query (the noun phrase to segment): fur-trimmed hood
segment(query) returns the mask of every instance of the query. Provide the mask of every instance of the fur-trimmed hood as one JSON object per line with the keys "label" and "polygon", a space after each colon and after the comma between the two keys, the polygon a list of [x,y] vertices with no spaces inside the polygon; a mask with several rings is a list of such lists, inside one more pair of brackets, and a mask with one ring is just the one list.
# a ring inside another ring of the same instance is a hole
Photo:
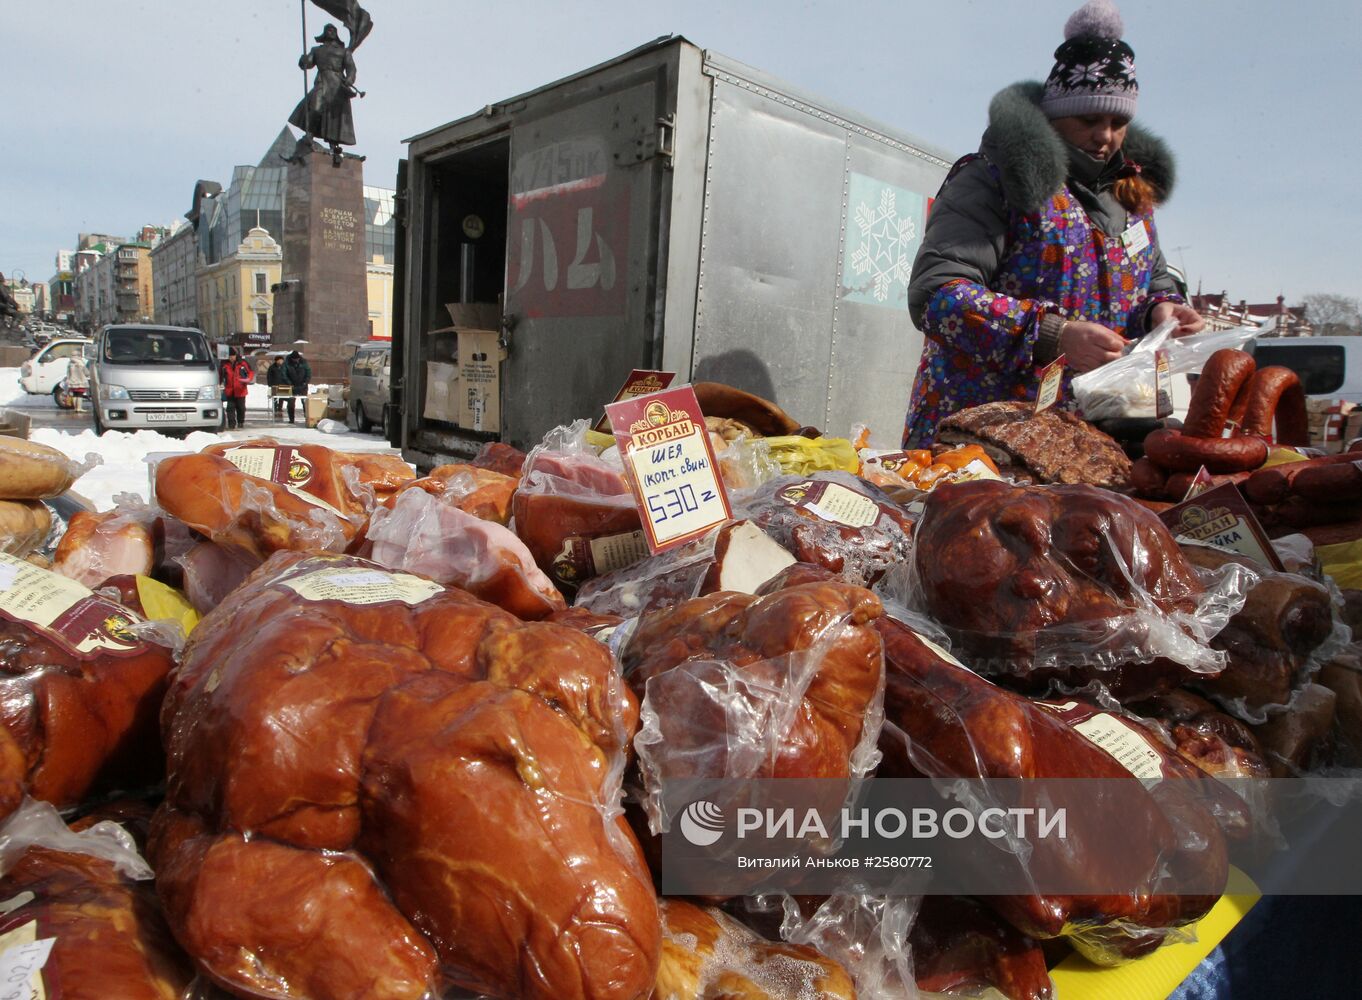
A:
{"label": "fur-trimmed hood", "polygon": [[[1061,189],[1068,174],[1068,149],[1039,106],[1044,86],[1038,82],[1020,82],[1000,91],[990,102],[988,127],[983,138],[981,153],[1000,170],[1004,195],[1008,204],[1023,212],[1036,211]],[[1170,196],[1175,182],[1175,161],[1170,149],[1162,139],[1132,121],[1122,151],[1127,159],[1140,165],[1143,177],[1154,186],[1157,201],[1161,203]]]}

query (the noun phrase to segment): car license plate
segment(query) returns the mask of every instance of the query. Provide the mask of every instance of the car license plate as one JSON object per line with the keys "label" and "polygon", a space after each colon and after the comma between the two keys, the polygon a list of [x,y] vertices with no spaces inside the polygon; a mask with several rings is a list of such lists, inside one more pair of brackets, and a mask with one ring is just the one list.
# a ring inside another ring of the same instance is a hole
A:
{"label": "car license plate", "polygon": [[177,421],[182,422],[187,420],[188,413],[167,412],[162,413],[146,413],[146,418],[149,422],[156,421],[174,422]]}

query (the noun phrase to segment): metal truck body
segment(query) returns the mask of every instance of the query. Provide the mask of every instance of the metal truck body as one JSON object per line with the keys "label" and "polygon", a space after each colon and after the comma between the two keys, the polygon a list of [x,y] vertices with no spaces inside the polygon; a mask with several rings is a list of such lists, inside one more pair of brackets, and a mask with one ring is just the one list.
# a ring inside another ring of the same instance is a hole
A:
{"label": "metal truck body", "polygon": [[[633,368],[676,371],[679,381],[723,381],[774,400],[798,419],[840,435],[865,421],[879,442],[897,443],[922,344],[906,310],[908,278],[930,204],[949,167],[950,155],[890,129],[870,123],[679,38],[664,38],[599,66],[408,140],[408,158],[400,165],[392,441],[422,468],[470,455],[491,438],[530,447],[551,427],[581,417],[596,419]],[[435,331],[451,326],[450,303],[485,303],[478,325],[501,331],[499,424],[478,429],[428,415],[458,353],[457,337]]]}

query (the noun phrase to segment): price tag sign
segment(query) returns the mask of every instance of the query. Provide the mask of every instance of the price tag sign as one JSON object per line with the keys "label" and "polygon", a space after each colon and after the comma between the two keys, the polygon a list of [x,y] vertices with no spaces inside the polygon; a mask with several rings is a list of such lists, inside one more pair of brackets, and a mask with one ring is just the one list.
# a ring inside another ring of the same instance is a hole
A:
{"label": "price tag sign", "polygon": [[631,481],[651,552],[660,553],[697,537],[733,516],[694,390],[687,385],[610,404],[605,408]]}
{"label": "price tag sign", "polygon": [[1177,540],[1207,545],[1248,556],[1269,569],[1282,572],[1284,568],[1255,515],[1235,484],[1228,483],[1209,490],[1164,511],[1158,515]]}
{"label": "price tag sign", "polygon": [[[618,402],[661,391],[667,389],[675,379],[675,373],[662,371],[634,369],[616,395],[613,402]],[[610,433],[610,419],[608,415],[602,417],[593,429],[598,432]]]}
{"label": "price tag sign", "polygon": [[1194,476],[1184,496],[1183,501],[1189,500],[1211,489],[1213,485],[1213,479],[1207,468],[1203,465]]}
{"label": "price tag sign", "polygon": [[1155,353],[1155,416],[1161,419],[1172,415],[1174,409],[1172,397],[1172,386],[1170,370],[1169,353],[1166,349],[1157,349]]}
{"label": "price tag sign", "polygon": [[1039,384],[1034,412],[1038,414],[1052,407],[1059,401],[1062,389],[1062,383],[1066,359],[1065,355],[1061,355],[1040,371]]}

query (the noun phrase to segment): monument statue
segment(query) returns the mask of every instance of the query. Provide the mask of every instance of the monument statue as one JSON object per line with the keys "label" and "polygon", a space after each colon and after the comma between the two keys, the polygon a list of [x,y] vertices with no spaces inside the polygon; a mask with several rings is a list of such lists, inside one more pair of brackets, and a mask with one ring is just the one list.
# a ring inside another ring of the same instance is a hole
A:
{"label": "monument statue", "polygon": [[339,164],[342,154],[341,146],[355,144],[351,99],[364,94],[355,88],[356,68],[350,49],[341,43],[337,27],[328,23],[315,39],[318,43],[300,58],[299,65],[304,71],[313,67],[317,71],[313,85],[289,117],[288,122],[306,133],[329,144],[334,162]]}
{"label": "monument statue", "polygon": [[353,53],[359,46],[372,29],[372,20],[369,14],[358,4],[357,0],[311,0],[315,5],[333,17],[340,19],[346,25],[349,35],[349,42],[346,48]]}

